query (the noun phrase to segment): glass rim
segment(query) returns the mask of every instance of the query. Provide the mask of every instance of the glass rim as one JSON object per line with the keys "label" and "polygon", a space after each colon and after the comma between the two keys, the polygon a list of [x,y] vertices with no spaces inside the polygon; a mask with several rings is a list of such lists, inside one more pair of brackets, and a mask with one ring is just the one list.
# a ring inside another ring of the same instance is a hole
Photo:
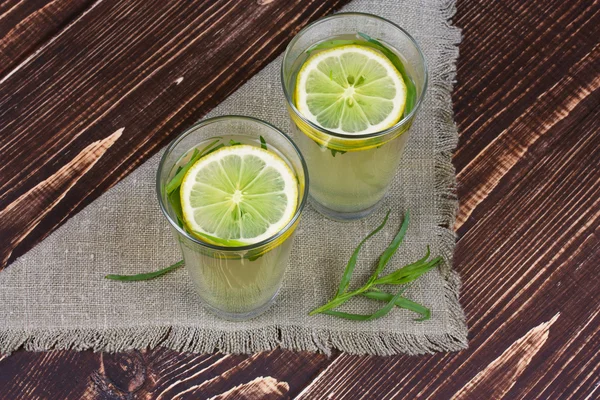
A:
{"label": "glass rim", "polygon": [[[231,114],[227,115],[209,118],[198,121],[178,135],[167,147],[160,160],[156,175],[156,192],[160,209],[171,225],[177,232],[195,243],[211,249],[226,252],[235,252],[251,250],[270,244],[279,238],[292,228],[296,224],[307,201],[309,184],[308,168],[300,150],[289,136],[273,125],[257,118],[247,116]],[[242,246],[224,246],[208,243],[192,236],[183,229],[179,225],[171,216],[167,211],[165,203],[163,199],[160,178],[167,157],[176,146],[189,134],[200,127],[204,126],[217,122],[232,119],[237,119],[246,120],[263,125],[275,131],[291,144],[299,159],[304,173],[304,188],[301,200],[291,220],[279,231],[274,235],[259,242]]]}
{"label": "glass rim", "polygon": [[[383,136],[389,133],[392,133],[412,119],[420,108],[427,91],[428,86],[429,74],[427,61],[417,41],[404,29],[390,20],[373,14],[357,12],[344,12],[334,14],[317,20],[307,25],[295,35],[286,48],[283,57],[280,70],[280,79],[284,94],[289,107],[293,110],[297,117],[314,129],[321,131],[329,135],[343,139],[365,139]],[[391,127],[384,130],[366,134],[355,135],[333,132],[318,125],[304,117],[295,106],[287,87],[284,75],[285,62],[288,56],[290,50],[302,34],[314,27],[330,20],[347,16],[359,16],[377,19],[391,25],[405,35],[414,45],[422,61],[424,76],[422,93],[417,100],[413,109],[399,121]]]}

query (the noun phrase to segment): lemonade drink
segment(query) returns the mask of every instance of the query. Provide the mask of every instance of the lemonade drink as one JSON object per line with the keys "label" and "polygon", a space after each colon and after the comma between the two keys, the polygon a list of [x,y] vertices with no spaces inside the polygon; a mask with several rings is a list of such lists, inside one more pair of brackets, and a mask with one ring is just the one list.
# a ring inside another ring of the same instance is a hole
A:
{"label": "lemonade drink", "polygon": [[307,135],[303,134],[298,125],[294,124],[294,138],[302,152],[309,167],[311,179],[310,197],[314,200],[312,204],[321,212],[335,219],[358,219],[368,215],[375,210],[378,204],[385,195],[399,164],[408,135],[400,135],[396,138],[378,147],[356,151],[348,151],[332,156],[331,148],[319,145]]}
{"label": "lemonade drink", "polygon": [[279,290],[289,258],[295,230],[305,201],[308,181],[305,166],[299,151],[285,135],[266,123],[247,117],[222,117],[203,121],[191,128],[172,143],[166,151],[159,168],[157,186],[160,204],[171,225],[180,245],[187,270],[205,306],[226,319],[244,319],[252,317],[267,309]]}
{"label": "lemonade drink", "polygon": [[307,27],[294,38],[286,50],[282,66],[282,83],[294,132],[294,137],[306,160],[311,177],[310,199],[314,207],[328,217],[339,220],[351,220],[361,218],[373,212],[384,196],[396,172],[409,135],[409,131],[426,89],[427,79],[425,60],[415,41],[404,31],[390,22],[368,14],[349,13],[335,15],[318,21]]}

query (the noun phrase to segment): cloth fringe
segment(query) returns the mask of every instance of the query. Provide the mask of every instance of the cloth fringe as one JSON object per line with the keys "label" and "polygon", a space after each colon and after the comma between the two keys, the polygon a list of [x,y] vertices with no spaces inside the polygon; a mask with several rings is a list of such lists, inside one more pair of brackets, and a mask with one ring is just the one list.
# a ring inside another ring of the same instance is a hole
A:
{"label": "cloth fringe", "polygon": [[[436,109],[435,120],[438,131],[435,160],[435,196],[438,213],[438,228],[436,233],[439,239],[441,254],[447,262],[441,268],[441,272],[444,278],[444,294],[448,307],[452,330],[443,337],[439,337],[427,345],[444,349],[439,351],[454,351],[467,348],[468,344],[467,337],[468,332],[464,313],[459,302],[459,294],[461,286],[460,276],[452,268],[452,263],[456,239],[456,235],[453,229],[458,209],[458,201],[456,187],[456,175],[454,166],[452,162],[452,154],[458,143],[458,133],[454,118],[454,114],[452,106],[452,92],[454,88],[456,73],[456,63],[459,53],[458,45],[461,41],[461,30],[450,23],[456,12],[456,5],[455,0],[444,0],[441,9],[442,15],[447,33],[446,39],[439,44],[438,51],[439,58],[431,63],[440,69],[431,75],[429,95],[436,97],[446,106]],[[432,340],[426,336],[420,338],[413,346],[422,347],[424,340]]]}
{"label": "cloth fringe", "polygon": [[0,332],[0,354],[8,355],[19,348],[29,351],[70,350],[82,351],[91,349],[96,352],[121,352],[136,349],[154,348],[158,346],[169,348],[181,352],[207,353],[218,351],[223,353],[246,354],[282,348],[297,351],[312,351],[331,355],[333,349],[356,355],[393,355],[401,353],[412,355],[428,354],[443,351],[459,351],[467,345],[455,335],[448,333],[441,335],[419,335],[399,333],[369,332],[334,332],[326,330],[314,330],[297,326],[270,326],[253,330],[229,332],[207,330],[199,327],[147,327],[113,328],[100,331],[95,329],[49,330],[22,332],[4,331]]}

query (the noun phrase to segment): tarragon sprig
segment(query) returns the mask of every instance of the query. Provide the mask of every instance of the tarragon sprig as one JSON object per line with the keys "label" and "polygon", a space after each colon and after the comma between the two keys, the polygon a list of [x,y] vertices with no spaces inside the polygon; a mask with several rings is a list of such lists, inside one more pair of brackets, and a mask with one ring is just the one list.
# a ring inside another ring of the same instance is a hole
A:
{"label": "tarragon sprig", "polygon": [[[383,285],[405,285],[414,281],[427,272],[441,263],[443,259],[438,256],[429,261],[430,251],[428,246],[425,257],[383,276],[381,274],[401,244],[408,228],[409,220],[409,214],[407,210],[400,229],[392,241],[380,257],[374,272],[363,286],[354,290],[348,290],[349,284],[356,265],[359,252],[366,241],[380,231],[387,223],[390,214],[389,210],[382,223],[363,240],[359,244],[353,253],[346,267],[334,298],[325,304],[310,311],[309,315],[315,315],[321,313],[347,319],[365,321],[383,317],[395,307],[408,309],[421,314],[420,320],[430,319],[430,310],[423,306],[402,296],[406,287],[401,288],[395,295],[383,291],[376,286]],[[361,296],[380,301],[386,302],[385,306],[373,313],[368,315],[347,313],[332,310],[345,303],[355,296]]]}

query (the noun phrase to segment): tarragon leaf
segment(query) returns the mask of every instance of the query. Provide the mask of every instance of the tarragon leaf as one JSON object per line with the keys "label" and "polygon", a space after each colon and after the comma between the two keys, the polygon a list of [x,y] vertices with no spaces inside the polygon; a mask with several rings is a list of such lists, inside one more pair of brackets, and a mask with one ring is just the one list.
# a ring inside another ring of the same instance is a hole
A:
{"label": "tarragon leaf", "polygon": [[214,243],[218,245],[229,247],[241,247],[249,244],[233,239],[224,239],[220,238],[201,232],[195,231],[191,231],[194,235],[209,243]]}
{"label": "tarragon leaf", "polygon": [[127,275],[109,274],[104,277],[107,279],[122,281],[139,281],[153,279],[157,277],[161,276],[180,267],[184,265],[184,261],[182,260],[170,266],[160,270],[154,272],[138,274],[134,275]]}
{"label": "tarragon leaf", "polygon": [[348,262],[339,285],[336,297],[340,295],[345,292],[348,286],[354,270],[356,265],[357,259],[360,251],[364,243],[373,236],[383,229],[387,222],[391,211],[389,209],[382,223],[374,230],[365,237],[358,245],[354,251]]}
{"label": "tarragon leaf", "polygon": [[266,141],[262,135],[259,136],[259,137],[261,145],[261,148],[265,150],[267,150],[267,145]]}
{"label": "tarragon leaf", "polygon": [[201,150],[195,149],[189,161],[184,165],[180,167],[175,175],[167,185],[165,191],[169,194],[176,190],[180,187],[184,177],[187,172],[199,159],[213,151],[217,149],[215,148],[211,149],[214,145],[220,141],[220,139],[216,139]]}
{"label": "tarragon leaf", "polygon": [[[425,307],[420,304],[410,300],[404,297],[400,297],[396,299],[395,304],[397,307],[407,309],[415,312],[421,315],[421,318],[416,319],[416,321],[422,321],[430,319],[431,312],[429,308]],[[391,294],[386,292],[373,290],[373,291],[364,292],[361,295],[367,298],[375,300],[389,302],[395,296]]]}
{"label": "tarragon leaf", "polygon": [[374,313],[369,315],[361,314],[355,314],[336,311],[330,310],[323,311],[324,314],[331,315],[342,318],[347,319],[363,321],[367,321],[377,319],[382,317],[388,314],[392,309],[395,305],[396,301],[400,298],[405,289],[406,288],[402,288],[396,295],[391,298],[385,306],[378,310]]}
{"label": "tarragon leaf", "polygon": [[395,254],[403,240],[407,230],[410,218],[408,210],[405,214],[402,225],[401,225],[400,229],[392,241],[380,257],[378,264],[369,281],[370,282],[374,282],[382,271],[384,270],[387,264],[394,254]]}
{"label": "tarragon leaf", "polygon": [[384,277],[377,279],[374,283],[374,285],[387,284],[392,284],[396,285],[405,284],[414,281],[427,272],[435,267],[443,261],[443,258],[439,256],[424,264],[413,264],[400,269]]}
{"label": "tarragon leaf", "polygon": [[347,151],[343,151],[332,149],[330,149],[332,156],[334,157],[339,153],[343,155],[343,154],[347,153]]}

